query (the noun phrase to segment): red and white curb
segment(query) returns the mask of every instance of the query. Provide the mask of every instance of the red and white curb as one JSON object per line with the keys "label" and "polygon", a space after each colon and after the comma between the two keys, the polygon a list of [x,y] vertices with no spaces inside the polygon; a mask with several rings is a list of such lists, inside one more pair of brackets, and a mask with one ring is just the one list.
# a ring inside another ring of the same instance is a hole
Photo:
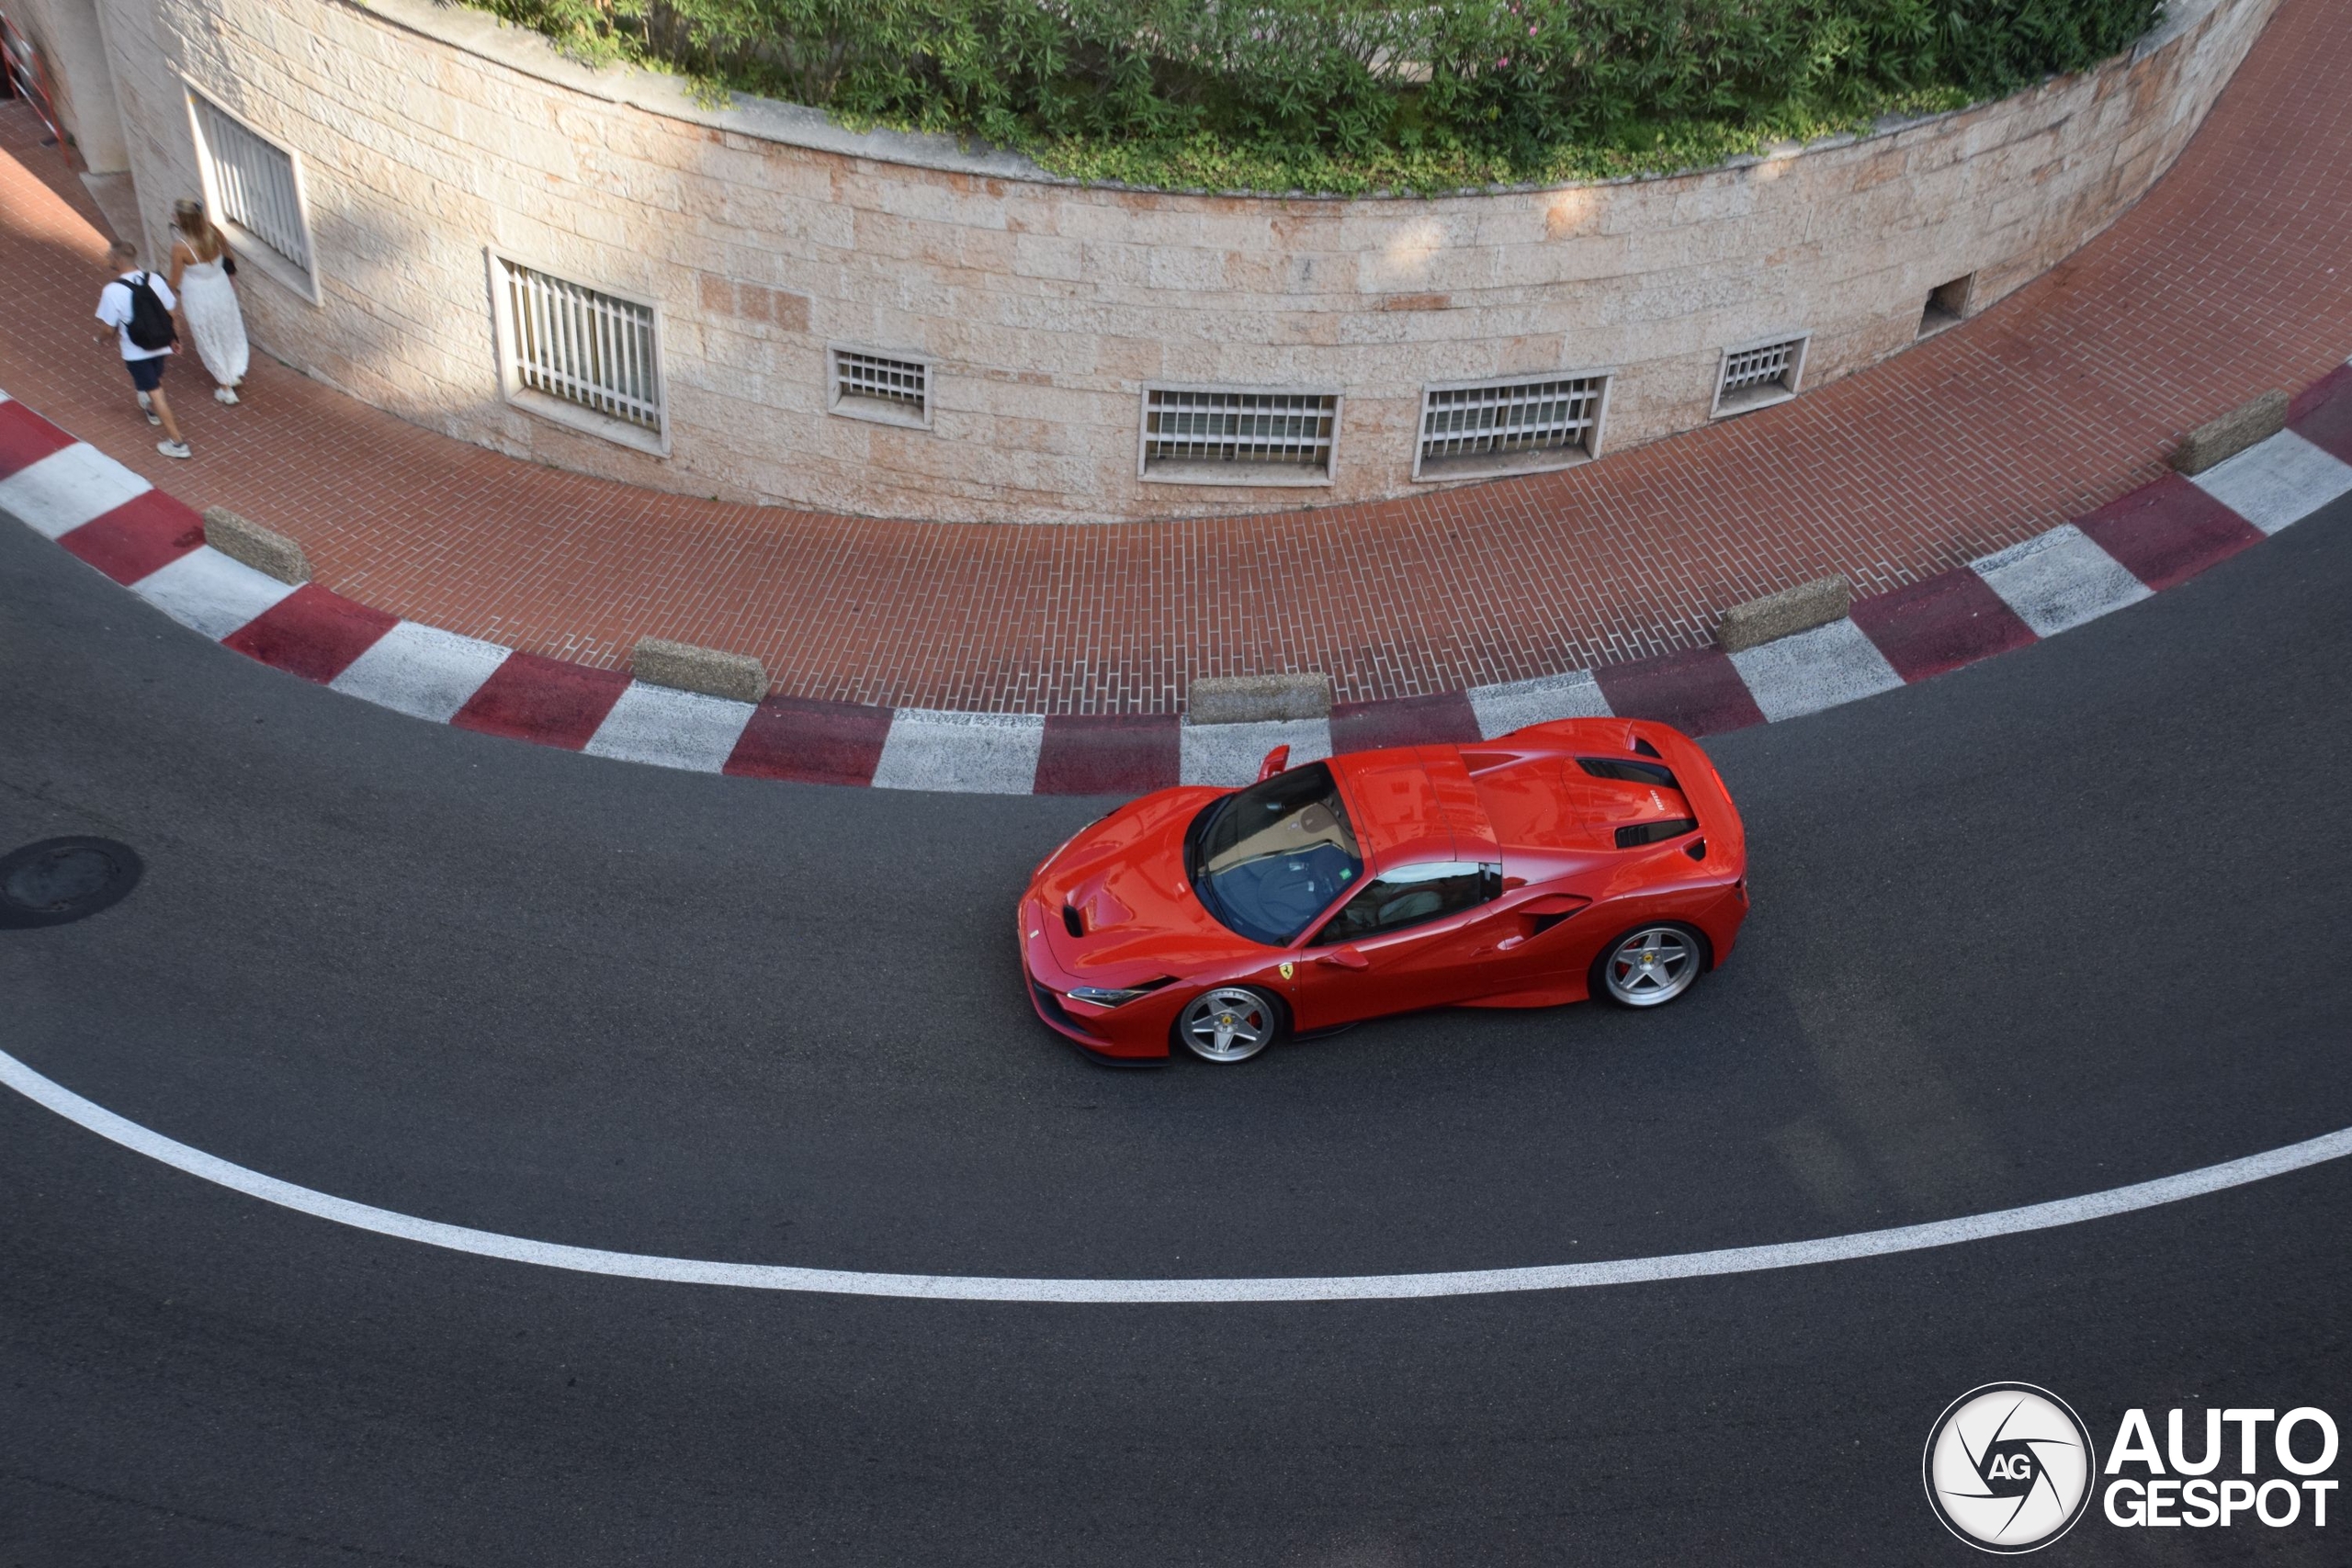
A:
{"label": "red and white curb", "polygon": [[2169,475],[2097,511],[1992,556],[1852,605],[1849,618],[1733,655],[1709,649],[1430,696],[1337,705],[1329,719],[1194,727],[1175,716],[989,714],[872,706],[774,696],[755,705],[681,692],[401,620],[314,584],[291,588],[208,547],[198,513],[0,391],[0,512],[11,514],[189,627],[265,663],[418,718],[627,761],[702,772],[901,789],[1007,794],[1134,794],[1178,783],[1246,784],[1269,748],[1287,743],[1295,761],[1384,746],[1480,739],[1549,718],[1616,715],[1660,719],[1698,736],[1792,718],[1926,679],[2053,636],[2166,590],[2352,491],[2352,363],[2294,399],[2287,430],[2193,479]]}

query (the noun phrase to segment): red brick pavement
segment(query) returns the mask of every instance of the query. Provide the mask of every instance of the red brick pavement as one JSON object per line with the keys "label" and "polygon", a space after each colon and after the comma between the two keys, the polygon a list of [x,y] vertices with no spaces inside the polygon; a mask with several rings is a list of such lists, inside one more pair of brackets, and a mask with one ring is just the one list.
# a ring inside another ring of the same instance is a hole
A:
{"label": "red brick pavement", "polygon": [[[879,705],[1114,715],[1171,711],[1195,674],[1328,669],[1343,703],[1416,696],[1569,669],[1665,659],[1702,647],[1723,606],[1838,570],[1865,596],[1927,582],[1963,561],[2099,508],[2154,478],[2176,434],[2262,390],[2312,382],[2352,346],[2352,8],[2336,0],[2289,0],[2177,167],[2140,206],[2066,264],[1981,317],[1880,367],[1770,410],[1575,469],[1375,505],[1187,523],[1020,527],[883,521],[695,502],[523,464],[408,425],[264,360],[235,410],[209,401],[191,364],[174,375],[194,462],[160,458],[110,355],[87,335],[104,250],[92,205],[19,106],[0,106],[0,275],[8,281],[0,385],[197,506],[222,503],[300,538],[324,582],[368,605],[527,650],[610,670],[639,636],[664,636],[758,655],[785,695]],[[1116,773],[1165,740],[1146,731],[1070,740],[1069,769]]]}

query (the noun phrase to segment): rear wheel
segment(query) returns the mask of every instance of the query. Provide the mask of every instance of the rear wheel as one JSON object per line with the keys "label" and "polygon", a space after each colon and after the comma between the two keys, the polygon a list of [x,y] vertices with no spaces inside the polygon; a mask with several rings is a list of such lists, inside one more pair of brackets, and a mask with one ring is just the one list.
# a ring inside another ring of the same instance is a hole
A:
{"label": "rear wheel", "polygon": [[1207,1061],[1223,1064],[1243,1061],[1262,1051],[1281,1032],[1281,1017],[1278,1006],[1269,996],[1247,987],[1220,987],[1201,994],[1187,1006],[1178,1020],[1177,1034],[1193,1054]]}
{"label": "rear wheel", "polygon": [[1704,938],[1694,928],[1677,922],[1657,922],[1634,929],[1609,944],[1595,960],[1590,977],[1592,993],[1620,1006],[1637,1009],[1663,1006],[1682,995],[1694,984],[1706,966]]}

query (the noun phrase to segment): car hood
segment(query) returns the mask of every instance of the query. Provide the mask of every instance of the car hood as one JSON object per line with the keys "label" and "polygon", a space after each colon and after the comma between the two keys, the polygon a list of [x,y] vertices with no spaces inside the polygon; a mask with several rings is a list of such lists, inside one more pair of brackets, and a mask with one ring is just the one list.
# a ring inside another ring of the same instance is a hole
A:
{"label": "car hood", "polygon": [[1087,984],[1116,987],[1171,976],[1256,948],[1224,926],[1202,907],[1185,874],[1183,846],[1187,829],[1204,806],[1229,792],[1210,788],[1179,788],[1143,797],[1083,829],[1041,866],[1027,893],[1056,964]]}

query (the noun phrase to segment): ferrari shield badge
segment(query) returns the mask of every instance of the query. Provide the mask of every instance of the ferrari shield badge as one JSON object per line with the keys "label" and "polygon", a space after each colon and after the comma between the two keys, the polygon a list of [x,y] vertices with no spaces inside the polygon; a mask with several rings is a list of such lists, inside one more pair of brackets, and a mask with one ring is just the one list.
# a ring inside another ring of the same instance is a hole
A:
{"label": "ferrari shield badge", "polygon": [[1279,965],[1279,972],[1283,979],[1286,981],[1293,977],[1295,971],[1295,963],[1285,961]]}

